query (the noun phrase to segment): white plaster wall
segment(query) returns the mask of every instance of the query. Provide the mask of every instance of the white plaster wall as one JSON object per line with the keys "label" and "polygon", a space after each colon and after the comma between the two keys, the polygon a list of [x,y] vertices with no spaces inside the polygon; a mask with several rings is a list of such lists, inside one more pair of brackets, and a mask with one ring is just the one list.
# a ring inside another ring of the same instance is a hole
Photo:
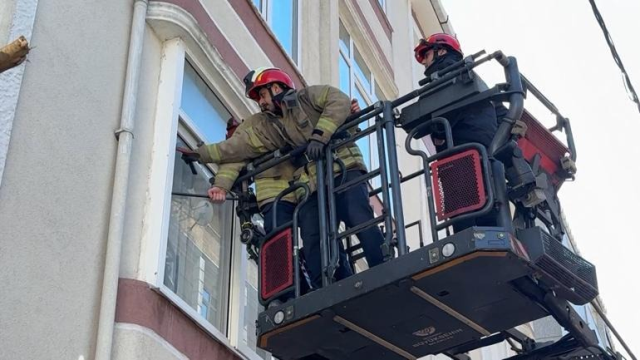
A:
{"label": "white plaster wall", "polygon": [[0,4],[0,47],[9,42],[9,32],[15,8],[16,0],[3,0]]}
{"label": "white plaster wall", "polygon": [[412,6],[421,26],[423,31],[425,32],[425,36],[429,36],[430,34],[435,33],[443,32],[442,26],[440,24],[437,16],[433,9],[431,2],[433,0],[411,0]]}
{"label": "white plaster wall", "polygon": [[[26,61],[21,64],[0,74],[0,187],[2,184],[2,180],[6,162],[7,155],[20,89],[26,66]],[[0,47],[6,42],[12,41],[23,35],[29,41],[31,41],[33,27],[38,1],[36,0],[9,0],[0,4]]]}
{"label": "white plaster wall", "polygon": [[272,65],[272,63],[262,50],[253,36],[243,24],[239,16],[228,1],[212,0],[201,0],[202,4],[231,45],[238,53],[250,69]]}
{"label": "white plaster wall", "polygon": [[116,142],[113,134],[119,121],[132,8],[132,2],[124,0],[106,1],[68,0],[63,2],[42,0],[39,4],[31,43],[37,46],[30,54],[20,91],[0,194],[0,254],[2,293],[0,300],[0,359],[89,359],[93,355],[111,192]]}
{"label": "white plaster wall", "polygon": [[141,258],[145,258],[141,252],[141,244],[143,223],[148,197],[148,180],[150,173],[156,106],[162,50],[162,43],[151,28],[147,25],[145,29],[141,65],[140,81],[139,86],[135,119],[134,139],[132,149],[132,156],[130,168],[129,190],[127,200],[127,213],[122,248],[120,277],[141,280],[145,280],[143,275],[144,269],[140,269]]}
{"label": "white plaster wall", "polygon": [[338,23],[339,9],[337,0],[327,0],[323,1],[302,1],[301,26],[300,34],[302,38],[301,45],[301,69],[309,85],[322,84],[331,84],[337,87],[339,83],[338,68],[338,34],[339,30]]}
{"label": "white plaster wall", "polygon": [[[413,50],[412,23],[410,1],[396,1],[388,4],[387,14],[394,30],[392,37],[393,49],[391,62],[394,67],[394,78],[400,96],[405,94],[415,89],[412,70]],[[429,221],[422,218],[423,213],[422,208],[427,206],[426,199],[415,194],[421,194],[421,182],[425,181],[420,177],[405,183],[402,188],[405,220],[405,225],[418,220]],[[405,146],[406,132],[398,127],[396,134],[398,148],[400,172],[406,176],[418,170],[422,167],[420,158],[406,153]],[[419,247],[419,232],[417,227],[413,227],[407,230],[407,241],[412,251]],[[429,234],[424,232],[425,243],[429,243]]]}
{"label": "white plaster wall", "polygon": [[114,340],[112,360],[125,360],[134,359],[143,360],[147,359],[152,360],[185,360],[189,359],[156,333],[146,328],[131,324],[116,324],[114,332]]}

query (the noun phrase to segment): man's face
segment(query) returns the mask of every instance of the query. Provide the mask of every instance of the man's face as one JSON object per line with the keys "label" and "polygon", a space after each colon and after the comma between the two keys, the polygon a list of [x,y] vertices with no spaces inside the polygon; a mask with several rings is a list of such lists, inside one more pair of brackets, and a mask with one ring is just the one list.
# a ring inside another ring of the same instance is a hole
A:
{"label": "man's face", "polygon": [[[435,55],[435,53],[433,49],[429,49],[425,54],[422,63],[425,67],[429,67],[434,61]],[[446,54],[447,51],[445,49],[441,49],[437,51],[439,56]]]}
{"label": "man's face", "polygon": [[[266,86],[261,88],[258,93],[260,97],[258,102],[262,111],[269,111],[274,112],[276,111],[276,107],[271,96],[271,94],[268,87]],[[282,92],[281,88],[277,83],[271,85],[271,92],[276,95]]]}

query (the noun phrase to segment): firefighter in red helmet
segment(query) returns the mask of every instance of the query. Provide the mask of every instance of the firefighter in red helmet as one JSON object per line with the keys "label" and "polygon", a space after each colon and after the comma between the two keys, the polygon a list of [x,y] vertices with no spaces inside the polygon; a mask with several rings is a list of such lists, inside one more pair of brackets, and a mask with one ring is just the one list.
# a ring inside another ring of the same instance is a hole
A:
{"label": "firefighter in red helmet", "polygon": [[[452,132],[453,145],[457,146],[469,143],[478,143],[488,148],[496,133],[498,124],[495,105],[489,100],[483,100],[455,110],[443,115],[449,122]],[[448,67],[463,59],[463,54],[460,44],[456,38],[448,34],[436,33],[425,39],[421,39],[414,49],[414,56],[417,62],[425,66],[425,76],[430,77],[435,73]],[[454,224],[454,231],[458,232],[471,226],[495,226],[495,215],[491,213],[478,218],[464,220]],[[438,152],[446,148],[445,142],[444,129],[437,129],[430,134]],[[501,104],[497,104],[499,108],[504,108]]]}
{"label": "firefighter in red helmet", "polygon": [[240,124],[234,117],[231,117],[227,122],[225,139],[229,139],[233,134],[237,128]]}
{"label": "firefighter in red helmet", "polygon": [[[317,198],[315,161],[323,155],[325,146],[349,114],[354,108],[348,97],[338,89],[330,86],[312,86],[296,91],[287,74],[276,69],[251,72],[245,77],[246,95],[259,103],[261,110],[276,113],[284,140],[295,148],[307,144],[306,156],[300,157],[296,163],[297,170],[295,176],[296,181],[308,184],[312,193],[300,212],[300,230],[304,245],[303,249],[313,286],[320,287],[321,272]],[[365,183],[335,195],[338,221],[342,221],[349,227],[354,227],[373,219],[373,211],[369,203],[368,190]],[[354,142],[336,150],[335,156],[342,161],[347,171],[342,175],[337,168],[336,182],[342,180],[347,182],[360,176],[367,171],[361,152]],[[381,247],[385,241],[378,227],[371,227],[358,233],[369,267],[382,263],[384,259]],[[341,257],[341,268],[343,272],[350,272],[346,258]],[[336,277],[343,278],[338,270]]]}
{"label": "firefighter in red helmet", "polygon": [[[244,161],[287,146],[296,147],[307,145],[306,156],[301,157],[302,163],[296,163],[295,181],[307,183],[313,193],[301,211],[300,226],[304,246],[303,250],[313,285],[320,288],[322,274],[320,256],[317,198],[315,192],[315,162],[324,152],[324,148],[339,127],[343,124],[350,112],[357,108],[343,92],[331,86],[310,86],[297,91],[289,75],[277,68],[262,68],[251,71],[244,79],[247,96],[259,104],[262,112],[251,116],[235,132],[231,138],[219,143],[202,146],[197,149],[202,162],[226,163]],[[354,227],[374,218],[365,184],[336,196],[339,220],[344,221],[347,226]],[[355,143],[350,143],[337,150],[335,155],[344,165],[347,171],[342,175],[338,168],[336,173],[347,181],[367,171],[360,151]],[[370,268],[383,262],[382,248],[384,238],[377,226],[358,233]],[[340,279],[352,274],[345,251],[340,249],[340,265],[334,275]],[[278,214],[285,213],[278,207]]]}
{"label": "firefighter in red helmet", "polygon": [[460,44],[453,36],[443,33],[437,33],[430,36],[426,39],[421,39],[414,49],[414,56],[418,62],[428,67],[434,64],[438,61],[443,61],[446,53],[450,51],[457,54],[461,60],[463,53]]}
{"label": "firefighter in red helmet", "polygon": [[[445,116],[451,125],[454,146],[469,143],[479,143],[488,148],[497,130],[497,121],[496,110],[492,101],[484,100],[453,111]],[[429,77],[433,74],[463,59],[463,54],[460,44],[456,38],[451,35],[443,33],[437,33],[419,41],[414,50],[414,56],[417,62],[425,66],[425,76]],[[439,152],[444,149],[444,133],[436,132],[431,136]]]}

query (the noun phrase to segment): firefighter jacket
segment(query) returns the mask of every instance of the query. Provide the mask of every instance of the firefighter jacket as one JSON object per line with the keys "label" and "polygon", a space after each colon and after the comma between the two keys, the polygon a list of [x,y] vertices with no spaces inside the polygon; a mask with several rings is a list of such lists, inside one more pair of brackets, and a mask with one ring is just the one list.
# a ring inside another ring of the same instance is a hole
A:
{"label": "firefighter jacket", "polygon": [[[277,116],[271,113],[256,114],[244,121],[260,116],[263,121],[258,121],[236,131],[233,137],[220,143],[203,146],[197,149],[204,161],[220,163],[241,162],[281,148],[289,144],[294,148],[304,145],[311,139],[327,144],[338,128],[343,124],[350,112],[350,98],[333,86],[311,86],[297,91],[291,90],[282,98],[282,116]],[[349,143],[336,151],[336,157],[342,161],[348,170],[356,170],[367,171],[361,153],[355,143]],[[296,181],[308,183],[312,192],[315,191],[315,163],[309,163],[297,169],[294,176]],[[339,171],[339,167],[334,165],[335,172]]]}
{"label": "firefighter jacket", "polygon": [[[453,145],[461,145],[469,143],[479,143],[488,148],[497,131],[498,123],[494,104],[489,100],[483,100],[450,112],[443,115],[449,122],[452,131]],[[425,75],[428,76],[449,66],[461,59],[461,55],[451,52],[442,56],[425,70]],[[444,139],[445,136],[443,131],[436,131],[432,136],[437,139]],[[442,151],[446,149],[446,145],[436,146],[437,151]],[[486,84],[483,83],[483,87],[487,89]],[[502,110],[504,106],[500,105]]]}
{"label": "firefighter jacket", "polygon": [[[256,191],[256,196],[259,207],[262,208],[269,203],[273,202],[280,193],[289,187],[293,177],[295,169],[290,162],[284,162],[254,176]],[[224,189],[230,191],[244,166],[249,162],[245,162],[225,163],[220,165],[213,185]],[[254,116],[249,118],[234,129],[234,132],[250,126],[256,125],[261,122],[268,126],[268,121],[274,121],[265,118],[267,116]],[[292,193],[286,195],[281,199],[292,203],[296,202],[296,195]],[[203,160],[211,160],[209,157]]]}

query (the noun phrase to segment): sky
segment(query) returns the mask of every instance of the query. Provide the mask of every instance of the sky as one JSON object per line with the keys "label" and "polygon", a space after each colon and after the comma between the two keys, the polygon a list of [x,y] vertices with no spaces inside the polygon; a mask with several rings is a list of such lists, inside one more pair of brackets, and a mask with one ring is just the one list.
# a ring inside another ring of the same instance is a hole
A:
{"label": "sky", "polygon": [[[441,0],[464,51],[469,54],[482,49],[489,51],[500,50],[517,58],[521,72],[556,105],[562,114],[570,119],[577,148],[577,174],[575,182],[565,183],[560,192],[561,202],[580,252],[588,260],[596,265],[600,292],[610,320],[634,353],[640,356],[640,222],[640,146],[635,143],[640,134],[640,113],[626,93],[621,76],[587,0],[483,0]],[[640,0],[598,0],[597,4],[634,86],[640,90]],[[550,126],[552,117],[529,100],[525,102],[543,122]],[[627,356],[621,346],[616,349]]]}

